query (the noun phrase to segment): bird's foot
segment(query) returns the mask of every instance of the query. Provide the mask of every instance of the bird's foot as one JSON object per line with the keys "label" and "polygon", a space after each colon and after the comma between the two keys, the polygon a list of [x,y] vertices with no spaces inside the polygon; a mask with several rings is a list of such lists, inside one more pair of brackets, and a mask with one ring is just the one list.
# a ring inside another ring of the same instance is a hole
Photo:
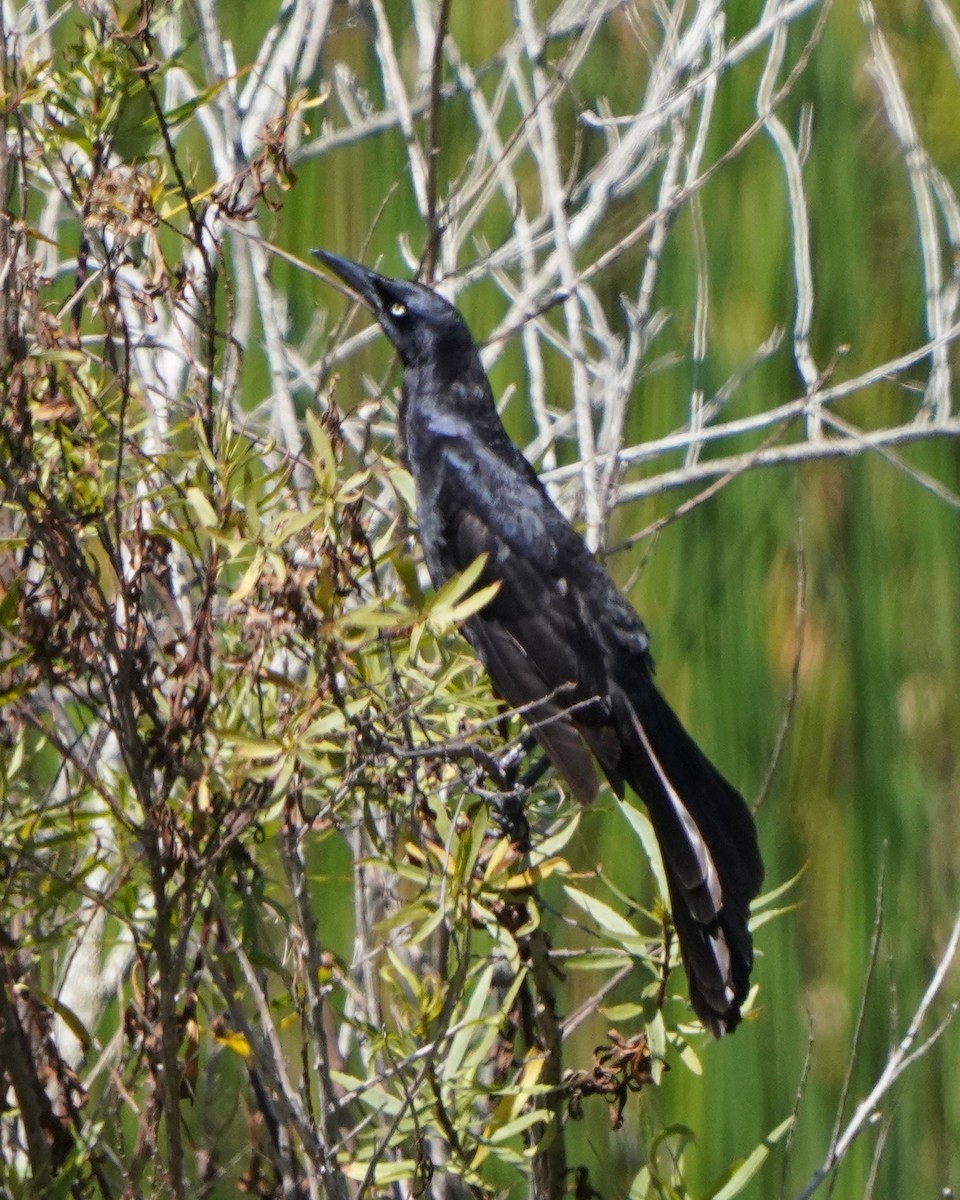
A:
{"label": "bird's foot", "polygon": [[501,794],[494,800],[492,807],[492,815],[502,835],[508,838],[517,849],[524,853],[530,851],[530,828],[525,811],[525,792],[517,789]]}
{"label": "bird's foot", "polygon": [[518,781],[523,764],[527,760],[537,744],[536,740],[532,734],[527,733],[503,753],[498,756],[498,768],[507,788],[514,789],[518,786]]}

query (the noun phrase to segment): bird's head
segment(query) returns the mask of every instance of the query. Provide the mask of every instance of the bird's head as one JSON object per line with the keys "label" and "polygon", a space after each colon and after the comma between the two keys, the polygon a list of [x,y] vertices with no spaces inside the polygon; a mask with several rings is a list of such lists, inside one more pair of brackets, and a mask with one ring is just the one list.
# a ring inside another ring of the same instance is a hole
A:
{"label": "bird's head", "polygon": [[384,276],[348,259],[320,250],[314,250],[313,254],[365,302],[396,349],[406,367],[417,366],[454,351],[473,350],[473,342],[465,320],[449,302],[423,284],[399,280]]}

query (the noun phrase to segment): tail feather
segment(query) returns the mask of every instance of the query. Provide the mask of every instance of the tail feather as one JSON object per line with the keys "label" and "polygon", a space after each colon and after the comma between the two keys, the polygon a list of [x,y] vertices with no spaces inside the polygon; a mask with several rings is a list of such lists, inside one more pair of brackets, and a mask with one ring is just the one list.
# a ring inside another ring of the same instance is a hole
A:
{"label": "tail feather", "polygon": [[630,682],[629,695],[623,693],[619,721],[623,751],[619,767],[628,783],[646,802],[663,857],[682,960],[689,982],[691,1002],[699,1018],[717,1037],[736,1028],[748,990],[754,946],[748,925],[750,902],[761,889],[763,870],[753,818],[741,795],[720,774],[695,743],[647,675]]}
{"label": "tail feather", "polygon": [[745,953],[727,915],[723,912],[717,920],[708,924],[698,923],[674,887],[674,879],[668,869],[667,878],[671,894],[671,905],[684,968],[687,976],[692,1007],[706,1028],[718,1037],[734,1030],[740,1021],[742,1004],[749,990],[749,975],[753,960],[752,945],[748,943]]}

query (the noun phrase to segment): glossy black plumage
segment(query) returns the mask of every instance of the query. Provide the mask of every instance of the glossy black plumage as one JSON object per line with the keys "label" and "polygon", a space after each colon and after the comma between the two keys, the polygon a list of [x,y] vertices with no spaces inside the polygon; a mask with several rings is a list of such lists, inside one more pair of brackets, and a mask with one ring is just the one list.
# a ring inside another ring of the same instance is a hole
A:
{"label": "glossy black plumage", "polygon": [[718,1036],[738,1025],[754,956],[748,925],[749,905],[762,884],[763,872],[753,819],[741,796],[703,755],[654,685],[647,630],[548,494],[501,424],[475,344],[461,315],[442,298],[423,285],[391,279],[343,258],[317,250],[318,257],[366,302],[404,362],[400,431],[416,488],[420,536],[430,576],[437,587],[485,553],[488,557],[480,585],[499,580],[497,596],[463,627],[499,694],[511,707],[521,708],[547,754],[581,803],[592,800],[597,790],[596,760],[619,796],[627,782],[646,802],[660,846],[693,1007],[704,1024]]}

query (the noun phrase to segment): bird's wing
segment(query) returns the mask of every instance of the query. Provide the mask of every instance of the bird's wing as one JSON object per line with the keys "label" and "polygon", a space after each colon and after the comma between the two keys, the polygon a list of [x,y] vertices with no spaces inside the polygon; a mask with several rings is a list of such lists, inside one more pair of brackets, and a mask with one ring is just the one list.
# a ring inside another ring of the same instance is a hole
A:
{"label": "bird's wing", "polygon": [[599,653],[590,654],[591,635],[571,594],[567,574],[573,557],[588,553],[525,464],[506,462],[483,447],[453,439],[444,446],[437,510],[444,515],[441,551],[446,569],[462,570],[483,553],[488,559],[478,587],[496,580],[501,585],[495,598],[464,626],[499,694],[510,706],[521,710],[544,748],[581,803],[592,800],[598,788],[592,754],[568,713],[572,710],[578,724],[586,722],[601,703],[603,679]]}
{"label": "bird's wing", "polygon": [[590,557],[579,538],[554,506],[530,469],[505,462],[484,448],[455,441],[444,448],[442,489],[437,506],[443,514],[444,560],[454,570],[462,570],[483,553],[488,557],[481,585],[496,580],[501,585],[497,596],[480,612],[480,622],[499,627],[516,642],[549,689],[573,688],[570,699],[583,701],[599,695],[604,681],[602,666],[590,652],[593,634],[584,622],[570,580],[579,559]]}

